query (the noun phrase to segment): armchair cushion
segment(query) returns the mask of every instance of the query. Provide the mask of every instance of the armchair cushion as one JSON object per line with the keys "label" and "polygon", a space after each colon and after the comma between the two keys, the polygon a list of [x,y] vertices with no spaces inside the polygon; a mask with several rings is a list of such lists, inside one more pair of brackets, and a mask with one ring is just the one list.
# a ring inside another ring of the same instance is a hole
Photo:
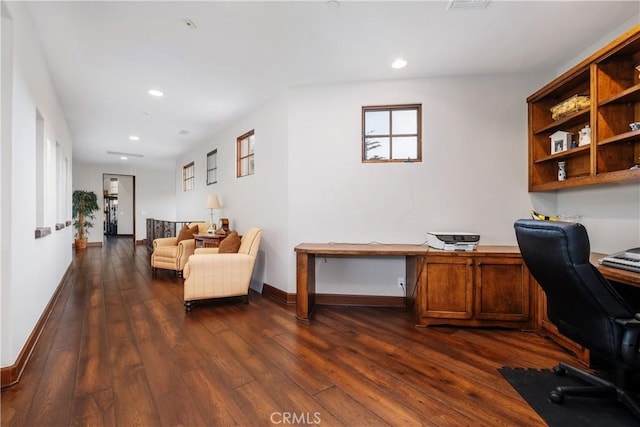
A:
{"label": "armchair cushion", "polygon": [[176,237],[166,237],[162,238],[157,238],[153,240],[153,244],[154,252],[158,247],[165,246],[177,246],[178,242]]}
{"label": "armchair cushion", "polygon": [[199,229],[197,224],[190,227],[185,224],[180,231],[177,238],[177,242],[179,242],[183,240],[193,239],[194,234],[198,233]]}
{"label": "armchair cushion", "polygon": [[237,253],[239,248],[241,244],[241,240],[237,232],[233,231],[225,238],[220,242],[218,249],[218,253]]}
{"label": "armchair cushion", "polygon": [[157,257],[161,258],[165,258],[175,260],[178,256],[179,250],[179,246],[175,245],[176,246],[161,246],[157,247],[154,251],[154,255]]}

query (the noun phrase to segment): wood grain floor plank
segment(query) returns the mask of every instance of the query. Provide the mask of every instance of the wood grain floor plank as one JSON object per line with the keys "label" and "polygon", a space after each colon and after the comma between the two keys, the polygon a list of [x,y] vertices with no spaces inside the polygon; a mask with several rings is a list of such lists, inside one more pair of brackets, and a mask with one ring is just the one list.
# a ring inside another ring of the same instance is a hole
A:
{"label": "wood grain floor plank", "polygon": [[27,417],[24,425],[31,426],[58,425],[69,425],[71,421],[71,415],[72,409],[70,405],[60,405],[61,401],[73,402],[73,396],[77,358],[77,349],[67,348],[52,349],[49,353],[49,357],[39,382],[40,384],[35,394]]}
{"label": "wood grain floor plank", "polygon": [[107,329],[107,323],[103,290],[101,282],[93,283],[89,291],[80,345],[78,369],[75,387],[75,396],[81,398],[86,394],[91,395],[102,390],[111,389],[111,372],[109,363],[108,350],[109,345]]}
{"label": "wood grain floor plank", "polygon": [[[497,422],[501,419],[500,415],[487,410],[481,404],[474,407],[469,396],[475,392],[483,396],[473,396],[476,401],[478,397],[491,398],[496,391],[482,389],[481,385],[467,379],[457,382],[459,375],[446,361],[443,367],[434,366],[431,359],[444,357],[432,352],[424,358],[417,357],[392,344],[376,338],[375,334],[379,332],[377,325],[358,322],[350,323],[347,317],[342,322],[353,327],[346,333],[336,337],[336,349],[332,351],[333,356],[344,366],[348,366],[355,373],[370,380],[384,389],[394,390],[394,396],[398,395],[403,396],[403,403],[416,411],[436,414],[430,418],[437,423],[445,422],[438,416],[451,417],[441,409],[450,399],[450,393],[456,393],[461,399],[448,404],[448,411],[460,410],[457,418],[464,419],[466,413],[474,413],[480,418]],[[472,423],[473,419],[469,418],[464,422]],[[462,401],[465,406],[455,406]],[[426,365],[424,372],[419,365]],[[408,360],[401,355],[411,356]]]}
{"label": "wood grain floor plank", "polygon": [[[259,401],[265,407],[258,411],[261,414],[270,413],[269,422],[272,417],[281,417],[282,413],[301,414],[305,416],[312,414],[322,414],[322,422],[331,425],[339,425],[338,421],[319,404],[312,396],[308,394],[286,375],[282,371],[279,366],[264,358],[256,351],[254,347],[233,331],[229,330],[219,334],[221,338],[251,374],[256,378],[255,382],[259,384],[263,395],[274,396],[278,399],[274,402]],[[243,390],[255,390],[256,385],[252,386]],[[262,419],[267,422],[267,417]]]}
{"label": "wood grain floor plank", "polygon": [[359,403],[357,399],[351,396],[338,387],[333,386],[314,395],[314,398],[343,425],[348,426],[390,426],[391,424],[386,422],[381,418],[372,413]]}
{"label": "wood grain floor plank", "polygon": [[115,409],[112,390],[108,389],[99,392],[86,394],[75,398],[71,426],[83,426],[102,427],[115,426],[119,424],[116,421]]}
{"label": "wood grain floor plank", "polygon": [[276,341],[289,351],[293,352],[330,376],[335,384],[349,394],[357,397],[360,404],[366,407],[369,411],[388,422],[394,424],[409,425],[438,425],[430,422],[423,424],[425,421],[421,415],[411,410],[406,406],[394,399],[389,397],[389,393],[380,389],[373,383],[337,363],[330,354],[322,353],[304,343],[298,341],[296,336],[288,334],[282,334],[275,337]]}

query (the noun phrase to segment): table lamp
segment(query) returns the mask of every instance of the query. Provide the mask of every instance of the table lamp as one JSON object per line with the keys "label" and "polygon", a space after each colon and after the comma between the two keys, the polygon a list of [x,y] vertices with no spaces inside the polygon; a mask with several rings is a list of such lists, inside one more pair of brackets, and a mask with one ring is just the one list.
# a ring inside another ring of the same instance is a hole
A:
{"label": "table lamp", "polygon": [[216,227],[214,220],[214,216],[213,211],[215,209],[222,209],[217,195],[209,195],[205,207],[210,210],[211,220],[209,230],[208,228],[207,233],[215,233]]}

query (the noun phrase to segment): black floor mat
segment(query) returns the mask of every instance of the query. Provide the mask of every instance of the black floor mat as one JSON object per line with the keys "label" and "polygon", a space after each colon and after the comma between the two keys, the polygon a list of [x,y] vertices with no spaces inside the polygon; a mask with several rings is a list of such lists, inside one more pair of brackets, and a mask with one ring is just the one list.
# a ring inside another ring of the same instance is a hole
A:
{"label": "black floor mat", "polygon": [[612,399],[587,398],[579,397],[566,397],[563,404],[552,403],[548,398],[549,392],[558,386],[585,385],[582,380],[569,376],[558,376],[549,370],[541,370],[503,367],[498,370],[512,386],[545,421],[550,427],[595,426],[611,427],[618,426],[640,426],[640,419],[635,418],[631,412],[622,404]]}

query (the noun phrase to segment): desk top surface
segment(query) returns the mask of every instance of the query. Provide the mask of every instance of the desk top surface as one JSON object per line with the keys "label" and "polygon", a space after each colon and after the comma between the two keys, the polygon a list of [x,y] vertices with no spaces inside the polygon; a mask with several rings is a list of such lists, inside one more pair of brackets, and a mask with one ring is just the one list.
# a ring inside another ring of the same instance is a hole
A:
{"label": "desk top surface", "polygon": [[380,256],[389,255],[394,255],[399,256],[417,254],[426,254],[430,248],[426,245],[410,244],[393,244],[371,243],[302,243],[295,247],[295,252],[300,253],[335,255],[376,255]]}
{"label": "desk top surface", "polygon": [[295,252],[300,253],[327,255],[361,255],[384,256],[423,255],[429,254],[434,255],[451,256],[505,254],[519,254],[519,250],[517,246],[485,245],[481,245],[474,251],[447,251],[431,248],[425,244],[387,244],[375,243],[302,243],[295,247]]}
{"label": "desk top surface", "polygon": [[[519,255],[519,247],[514,245],[480,245],[477,250],[469,252],[462,252],[446,251],[434,249],[425,244],[394,244],[372,243],[301,243],[294,248],[295,252],[299,254],[328,255],[388,256],[427,255],[446,256],[485,255],[489,256],[499,254],[508,256]],[[607,254],[591,253],[590,262],[608,279],[631,285],[640,287],[640,273],[610,267],[599,264],[598,260]]]}
{"label": "desk top surface", "polygon": [[595,253],[591,253],[590,260],[591,264],[597,267],[598,269],[605,278],[630,285],[640,287],[640,273],[622,269],[607,266],[598,263],[598,260],[608,255],[607,254]]}

